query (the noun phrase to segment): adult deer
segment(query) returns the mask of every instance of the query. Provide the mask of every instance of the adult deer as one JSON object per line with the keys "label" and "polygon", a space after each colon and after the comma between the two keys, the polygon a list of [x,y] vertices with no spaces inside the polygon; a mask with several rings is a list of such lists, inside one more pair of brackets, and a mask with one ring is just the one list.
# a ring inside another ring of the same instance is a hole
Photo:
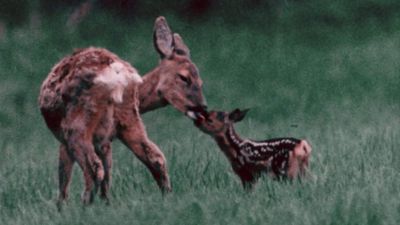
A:
{"label": "adult deer", "polygon": [[149,169],[157,183],[163,193],[171,191],[171,187],[164,155],[157,146],[148,137],[143,123],[140,114],[170,104],[183,113],[192,117],[199,115],[206,105],[202,92],[202,81],[199,75],[198,70],[191,60],[189,50],[178,34],[172,33],[164,17],[158,17],[155,22],[154,31],[154,44],[161,58],[159,65],[147,74],[142,79],[131,65],[112,53],[104,49],[90,47],[85,49],[79,50],[64,58],[54,66],[41,88],[39,99],[40,110],[48,127],[60,142],[59,155],[59,206],[68,196],[68,189],[71,178],[72,168],[76,160],[84,173],[85,188],[81,198],[84,204],[91,203],[99,185],[100,187],[100,196],[108,202],[108,195],[111,179],[112,157],[111,142],[115,136],[122,141]]}

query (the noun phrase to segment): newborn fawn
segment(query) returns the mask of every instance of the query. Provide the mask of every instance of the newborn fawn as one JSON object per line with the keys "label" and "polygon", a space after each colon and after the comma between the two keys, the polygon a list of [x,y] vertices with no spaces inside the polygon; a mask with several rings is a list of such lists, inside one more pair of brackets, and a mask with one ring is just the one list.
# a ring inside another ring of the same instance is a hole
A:
{"label": "newborn fawn", "polygon": [[312,150],[307,141],[293,138],[276,138],[263,141],[255,141],[241,138],[235,131],[233,124],[242,120],[245,116],[248,110],[242,110],[236,109],[230,113],[218,111],[203,112],[195,121],[196,126],[206,133],[212,136],[229,160],[234,171],[240,178],[244,188],[252,188],[258,179],[261,173],[263,172],[278,180],[289,178],[291,180],[297,177],[303,177],[306,173],[308,167],[309,159]]}

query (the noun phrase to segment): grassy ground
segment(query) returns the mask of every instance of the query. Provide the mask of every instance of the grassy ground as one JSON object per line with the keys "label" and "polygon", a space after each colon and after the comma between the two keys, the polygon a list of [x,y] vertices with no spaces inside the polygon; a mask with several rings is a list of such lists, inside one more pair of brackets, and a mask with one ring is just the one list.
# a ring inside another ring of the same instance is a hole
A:
{"label": "grassy ground", "polygon": [[400,33],[394,29],[381,29],[376,24],[338,28],[318,25],[294,29],[285,26],[268,28],[226,24],[219,20],[190,24],[173,17],[168,17],[171,26],[182,35],[191,49],[193,61],[198,65],[205,84],[204,89],[210,108],[229,110],[236,107],[252,107],[247,118],[237,126],[239,133],[246,137],[261,139],[283,136],[291,136],[308,139],[314,148],[311,166],[315,179],[300,183],[287,184],[261,179],[254,192],[248,194],[242,190],[238,179],[232,172],[227,161],[211,139],[196,129],[189,120],[170,107],[151,112],[143,116],[149,135],[160,147],[166,155],[174,192],[165,198],[162,197],[148,171],[124,146],[117,142],[113,144],[115,165],[113,173],[112,206],[106,206],[99,201],[89,207],[83,208],[79,200],[83,185],[80,170],[76,168],[71,188],[69,205],[59,214],[54,206],[57,195],[57,143],[42,121],[37,106],[37,95],[42,81],[54,63],[74,48],[92,45],[106,47],[132,63],[143,74],[156,65],[158,59],[151,42],[152,21],[101,27],[118,21],[101,16],[92,18],[75,31],[64,30],[57,19],[12,30],[0,42],[0,216],[0,224],[313,224],[397,224],[400,220],[399,179],[400,163],[400,101]]}

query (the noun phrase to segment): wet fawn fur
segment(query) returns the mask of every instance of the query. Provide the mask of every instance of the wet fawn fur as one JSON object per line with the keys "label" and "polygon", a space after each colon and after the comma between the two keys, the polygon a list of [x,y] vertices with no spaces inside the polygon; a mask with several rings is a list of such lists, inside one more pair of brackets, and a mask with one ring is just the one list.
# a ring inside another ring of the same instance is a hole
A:
{"label": "wet fawn fur", "polygon": [[213,111],[204,114],[195,120],[196,125],[204,132],[212,136],[215,140],[222,151],[226,156],[230,162],[235,173],[240,177],[243,187],[251,189],[257,181],[261,173],[265,173],[276,179],[285,179],[287,178],[291,180],[297,177],[304,177],[308,169],[310,155],[312,150],[307,141],[293,138],[276,138],[263,141],[255,141],[241,138],[236,132],[233,126],[235,122],[239,122],[245,117],[247,110],[242,111],[238,109],[231,112]]}

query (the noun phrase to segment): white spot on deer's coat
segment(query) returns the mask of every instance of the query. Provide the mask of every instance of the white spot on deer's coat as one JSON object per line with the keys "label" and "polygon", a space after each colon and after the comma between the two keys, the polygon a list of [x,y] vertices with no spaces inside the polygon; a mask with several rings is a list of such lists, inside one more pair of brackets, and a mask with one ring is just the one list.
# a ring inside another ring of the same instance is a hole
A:
{"label": "white spot on deer's coat", "polygon": [[142,79],[135,69],[127,66],[120,62],[114,62],[100,72],[99,75],[95,78],[94,83],[98,84],[102,84],[108,87],[111,91],[111,96],[113,100],[117,103],[121,103],[123,95],[124,90],[127,85],[132,82],[140,84],[144,81]]}
{"label": "white spot on deer's coat", "polygon": [[194,112],[192,111],[187,111],[187,113],[186,113],[189,118],[193,119],[197,119],[197,118]]}

